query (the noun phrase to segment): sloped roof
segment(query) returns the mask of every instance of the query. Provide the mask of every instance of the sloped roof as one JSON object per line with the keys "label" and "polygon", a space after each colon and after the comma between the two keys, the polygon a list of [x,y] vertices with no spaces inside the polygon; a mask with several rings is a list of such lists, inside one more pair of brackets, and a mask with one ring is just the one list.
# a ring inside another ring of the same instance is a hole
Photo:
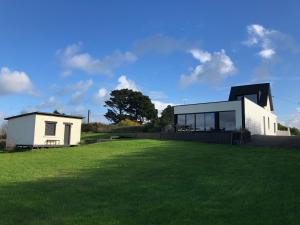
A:
{"label": "sloped roof", "polygon": [[261,107],[265,107],[267,105],[268,99],[269,97],[270,103],[270,107],[272,111],[274,110],[273,106],[271,90],[270,83],[262,83],[258,84],[253,84],[249,85],[235,86],[231,87],[231,89],[229,97],[229,101],[237,100],[237,97],[240,96],[244,95],[257,94],[258,98],[258,102],[257,102]]}

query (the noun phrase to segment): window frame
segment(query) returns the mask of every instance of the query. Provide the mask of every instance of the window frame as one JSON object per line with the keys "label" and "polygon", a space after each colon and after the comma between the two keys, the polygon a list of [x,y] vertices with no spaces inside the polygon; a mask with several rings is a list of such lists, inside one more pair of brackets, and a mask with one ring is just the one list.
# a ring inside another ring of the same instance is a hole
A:
{"label": "window frame", "polygon": [[[53,121],[45,121],[45,133],[44,131],[45,136],[53,136],[51,137],[56,136],[56,130],[57,122]],[[54,124],[54,130],[53,134],[51,133],[52,134],[47,133],[47,125],[49,124]]]}
{"label": "window frame", "polygon": [[[237,123],[236,116],[236,111],[234,110],[230,110],[228,111],[220,111],[218,112],[219,116],[219,129],[222,130],[224,129],[224,131],[232,131],[236,130],[236,121]],[[226,128],[221,128],[221,114],[224,113],[233,113],[234,115],[234,125],[235,125],[233,129],[231,130],[226,130]]]}

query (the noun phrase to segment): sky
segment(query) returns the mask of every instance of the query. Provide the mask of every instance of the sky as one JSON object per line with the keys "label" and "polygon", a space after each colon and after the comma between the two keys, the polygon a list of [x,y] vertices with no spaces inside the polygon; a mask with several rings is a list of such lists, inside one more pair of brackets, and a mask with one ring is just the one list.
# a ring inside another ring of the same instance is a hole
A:
{"label": "sky", "polygon": [[169,105],[227,100],[231,86],[256,83],[271,82],[274,109],[279,121],[287,125],[300,127],[300,1],[213,1],[129,1],[60,1],[56,0],[46,1],[29,1],[0,0],[0,124],[4,117],[18,114],[22,112],[39,111],[51,112],[56,109],[65,113],[87,116],[87,109],[91,110],[92,120],[106,122],[104,115],[107,109],[103,106],[111,90],[126,88],[140,91],[149,96],[159,111]]}

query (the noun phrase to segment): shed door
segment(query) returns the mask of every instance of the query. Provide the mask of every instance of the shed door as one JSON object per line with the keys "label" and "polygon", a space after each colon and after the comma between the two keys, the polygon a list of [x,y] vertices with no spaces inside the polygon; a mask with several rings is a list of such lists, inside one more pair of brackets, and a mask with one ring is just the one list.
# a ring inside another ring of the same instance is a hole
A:
{"label": "shed door", "polygon": [[64,145],[70,145],[70,141],[71,129],[71,125],[69,124],[65,124],[64,135]]}

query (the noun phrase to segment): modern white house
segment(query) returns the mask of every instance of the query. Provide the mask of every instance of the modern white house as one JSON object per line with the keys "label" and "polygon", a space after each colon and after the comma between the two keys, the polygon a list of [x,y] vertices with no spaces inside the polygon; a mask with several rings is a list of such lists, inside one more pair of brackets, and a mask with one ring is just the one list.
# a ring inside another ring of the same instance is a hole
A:
{"label": "modern white house", "polygon": [[204,132],[215,131],[233,131],[242,129],[246,129],[250,131],[253,136],[253,134],[266,135],[276,135],[277,131],[277,117],[273,112],[273,104],[270,83],[262,83],[258,84],[231,87],[228,101],[213,102],[193,104],[178,105],[174,107],[174,112],[175,128],[177,132],[184,131],[200,131]]}
{"label": "modern white house", "polygon": [[19,146],[25,146],[33,148],[36,147],[44,147],[67,146],[71,146],[78,145],[80,141],[81,129],[81,125],[83,117],[55,113],[34,112],[30,113],[22,114],[6,118],[4,119],[8,121],[8,126],[6,144],[6,149],[12,149]]}

